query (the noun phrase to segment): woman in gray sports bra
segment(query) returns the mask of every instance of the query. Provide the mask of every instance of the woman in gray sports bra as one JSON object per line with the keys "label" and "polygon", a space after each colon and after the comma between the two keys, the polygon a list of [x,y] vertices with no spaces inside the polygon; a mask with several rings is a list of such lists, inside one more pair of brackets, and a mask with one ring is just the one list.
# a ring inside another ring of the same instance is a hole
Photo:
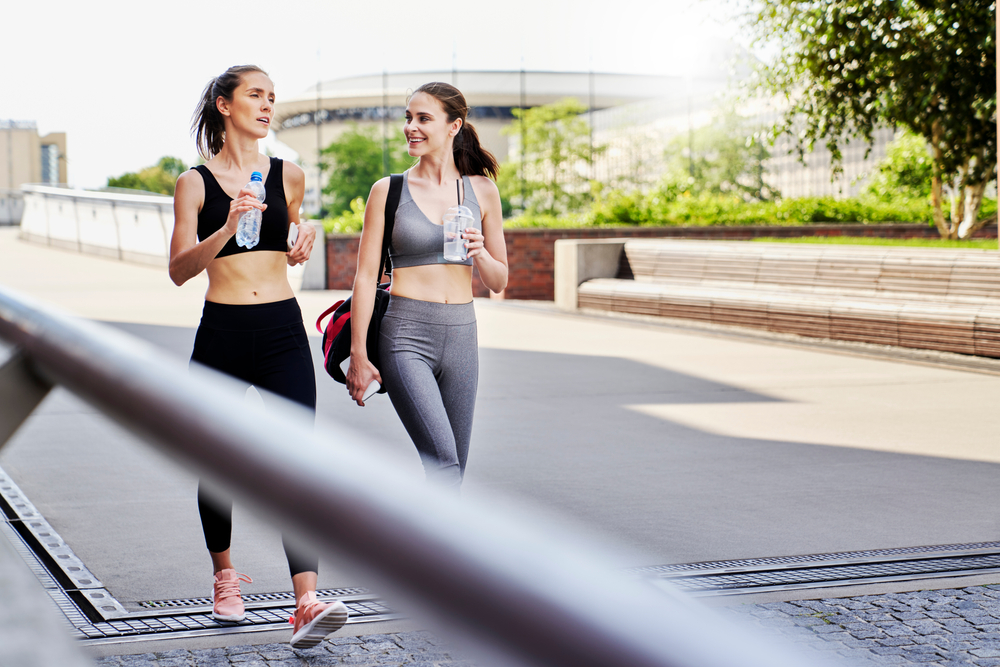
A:
{"label": "woman in gray sports bra", "polygon": [[[478,380],[478,343],[472,289],[472,266],[476,267],[484,285],[499,294],[507,284],[507,262],[499,192],[494,182],[499,168],[494,156],[482,148],[474,128],[467,123],[468,105],[460,91],[447,83],[429,83],[417,88],[408,101],[404,128],[409,154],[420,161],[405,173],[389,248],[393,271],[390,302],[381,326],[379,348],[381,373],[367,357],[365,336],[372,313],[385,224],[384,215],[390,179],[384,178],[373,186],[366,208],[352,303],[352,344],[347,386],[352,398],[362,407],[365,390],[373,380],[382,383],[420,455],[429,479],[457,489],[461,484],[467,461]],[[444,260],[442,217],[457,198],[472,211],[475,225],[464,230],[467,261],[451,262]]]}

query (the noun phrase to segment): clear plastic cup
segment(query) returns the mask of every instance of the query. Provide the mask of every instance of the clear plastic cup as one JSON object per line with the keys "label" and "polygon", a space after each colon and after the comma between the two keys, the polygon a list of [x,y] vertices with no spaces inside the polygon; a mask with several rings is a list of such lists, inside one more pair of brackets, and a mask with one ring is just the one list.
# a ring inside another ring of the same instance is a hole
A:
{"label": "clear plastic cup", "polygon": [[445,261],[460,262],[468,260],[467,250],[465,246],[466,240],[462,238],[462,234],[466,228],[477,227],[471,210],[464,206],[451,206],[443,216],[443,228],[444,238],[443,253]]}

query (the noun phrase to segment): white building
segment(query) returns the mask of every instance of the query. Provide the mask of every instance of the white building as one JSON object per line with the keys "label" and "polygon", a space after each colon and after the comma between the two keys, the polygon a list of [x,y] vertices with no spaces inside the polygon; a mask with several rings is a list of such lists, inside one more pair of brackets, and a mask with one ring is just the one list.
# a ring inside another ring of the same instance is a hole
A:
{"label": "white building", "polygon": [[22,185],[36,183],[55,185],[67,182],[66,158],[66,133],[52,133],[39,137],[36,124],[32,121],[0,120],[0,225],[19,224],[23,210],[23,200],[20,190]]}
{"label": "white building", "polygon": [[451,83],[462,91],[471,108],[469,119],[476,129],[484,146],[502,162],[510,152],[510,141],[500,131],[513,121],[512,109],[533,107],[573,97],[592,110],[608,109],[641,101],[669,97],[684,89],[683,79],[675,77],[576,72],[498,71],[437,71],[358,76],[322,82],[297,96],[277,102],[274,126],[277,139],[296,151],[306,172],[305,211],[317,211],[318,150],[328,145],[353,123],[381,127],[402,126],[407,96],[422,84],[437,81]]}

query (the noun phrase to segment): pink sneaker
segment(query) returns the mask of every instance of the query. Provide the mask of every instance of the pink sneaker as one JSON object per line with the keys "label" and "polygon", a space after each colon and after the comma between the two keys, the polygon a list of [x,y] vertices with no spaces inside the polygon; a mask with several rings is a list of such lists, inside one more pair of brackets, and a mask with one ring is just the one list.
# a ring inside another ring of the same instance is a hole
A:
{"label": "pink sneaker", "polygon": [[248,576],[237,572],[233,569],[225,569],[216,573],[213,590],[213,618],[218,621],[237,622],[243,621],[245,616],[244,606],[240,594],[240,581],[252,584],[252,579]]}
{"label": "pink sneaker", "polygon": [[320,643],[325,637],[339,629],[345,624],[348,617],[348,610],[341,600],[329,604],[317,601],[315,591],[309,591],[299,599],[294,616],[290,617],[289,621],[294,627],[290,644],[293,649],[303,649],[312,647]]}

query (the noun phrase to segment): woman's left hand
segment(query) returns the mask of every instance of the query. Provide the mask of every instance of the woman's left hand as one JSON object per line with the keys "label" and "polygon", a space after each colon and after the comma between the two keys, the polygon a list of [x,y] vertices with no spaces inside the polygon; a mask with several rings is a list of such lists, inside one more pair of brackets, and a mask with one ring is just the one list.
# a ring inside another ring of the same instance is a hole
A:
{"label": "woman's left hand", "polygon": [[308,260],[310,256],[316,236],[316,232],[311,223],[305,222],[298,224],[298,236],[292,249],[286,252],[287,262],[288,266],[295,266]]}
{"label": "woman's left hand", "polygon": [[472,259],[478,256],[489,256],[484,246],[485,237],[481,231],[475,228],[466,228],[462,236],[466,241],[465,246],[467,249],[467,257]]}

